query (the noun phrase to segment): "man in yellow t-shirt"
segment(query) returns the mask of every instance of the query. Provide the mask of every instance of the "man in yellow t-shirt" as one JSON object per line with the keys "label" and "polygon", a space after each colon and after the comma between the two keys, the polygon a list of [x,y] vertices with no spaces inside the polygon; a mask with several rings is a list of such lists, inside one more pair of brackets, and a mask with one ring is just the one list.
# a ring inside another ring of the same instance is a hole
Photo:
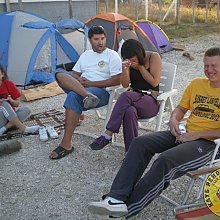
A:
{"label": "man in yellow t-shirt", "polygon": [[[178,105],[174,110],[171,116],[169,124],[171,131],[161,131],[142,136],[135,138],[131,144],[128,152],[114,180],[109,193],[103,196],[102,202],[91,202],[88,207],[90,211],[96,214],[114,216],[114,217],[123,216],[127,219],[137,214],[162,192],[162,191],[168,187],[171,180],[179,177],[190,171],[194,170],[206,164],[210,159],[215,146],[213,140],[220,137],[220,48],[216,47],[207,50],[204,55],[204,71],[206,78],[198,78],[193,80],[186,89]],[[181,133],[179,127],[180,122],[188,111],[191,112],[186,124],[186,132]],[[142,176],[151,159],[156,153],[160,153],[159,157],[155,160],[148,172]]]}
{"label": "man in yellow t-shirt", "polygon": [[[179,104],[178,108],[185,110],[189,110],[191,113],[187,121],[186,128],[187,131],[190,132],[202,131],[218,129],[220,128],[220,88],[216,87],[212,87],[211,81],[207,78],[196,78],[189,84],[185,91]],[[203,138],[212,139],[213,137],[216,138],[216,136],[202,136]]]}

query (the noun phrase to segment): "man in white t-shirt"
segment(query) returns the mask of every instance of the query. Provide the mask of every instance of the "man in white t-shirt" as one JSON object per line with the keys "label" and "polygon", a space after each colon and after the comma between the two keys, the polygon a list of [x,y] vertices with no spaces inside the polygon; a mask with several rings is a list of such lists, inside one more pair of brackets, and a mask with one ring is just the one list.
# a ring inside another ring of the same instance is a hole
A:
{"label": "man in white t-shirt", "polygon": [[65,111],[65,127],[64,136],[59,146],[49,154],[50,159],[59,159],[71,153],[74,149],[71,144],[73,133],[79,121],[79,118],[82,112],[95,107],[100,107],[108,104],[109,94],[105,87],[120,85],[120,75],[122,71],[122,65],[120,57],[116,52],[110,49],[106,48],[106,34],[103,26],[95,26],[90,27],[88,34],[89,39],[92,46],[92,50],[88,50],[83,53],[73,68],[71,73],[68,73],[63,70],[56,73],[56,78],[59,84],[67,94],[67,97],[64,103]]}

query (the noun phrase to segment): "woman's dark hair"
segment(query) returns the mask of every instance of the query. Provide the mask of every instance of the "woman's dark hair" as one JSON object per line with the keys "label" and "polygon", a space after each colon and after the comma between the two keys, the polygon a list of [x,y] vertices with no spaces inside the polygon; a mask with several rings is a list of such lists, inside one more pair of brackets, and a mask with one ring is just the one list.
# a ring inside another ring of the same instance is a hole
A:
{"label": "woman's dark hair", "polygon": [[92,38],[94,34],[104,34],[106,37],[106,33],[104,29],[101,25],[94,25],[89,29],[88,34],[88,38],[91,39]]}
{"label": "woman's dark hair", "polygon": [[124,59],[129,59],[135,56],[137,56],[138,60],[140,65],[144,65],[145,51],[144,47],[142,45],[138,40],[132,39],[127,39],[123,44],[121,50],[121,57]]}
{"label": "woman's dark hair", "polygon": [[3,75],[2,80],[4,80],[8,79],[8,76],[2,65],[0,65],[0,71],[1,71]]}

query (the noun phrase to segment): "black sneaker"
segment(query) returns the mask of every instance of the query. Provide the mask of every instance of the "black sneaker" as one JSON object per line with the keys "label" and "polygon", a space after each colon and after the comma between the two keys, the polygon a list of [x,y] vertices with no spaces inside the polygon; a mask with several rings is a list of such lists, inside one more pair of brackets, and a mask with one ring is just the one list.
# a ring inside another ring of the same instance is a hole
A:
{"label": "black sneaker", "polygon": [[106,139],[102,134],[100,137],[96,138],[94,142],[89,145],[90,146],[92,150],[100,150],[110,143],[111,142],[111,138],[110,140]]}

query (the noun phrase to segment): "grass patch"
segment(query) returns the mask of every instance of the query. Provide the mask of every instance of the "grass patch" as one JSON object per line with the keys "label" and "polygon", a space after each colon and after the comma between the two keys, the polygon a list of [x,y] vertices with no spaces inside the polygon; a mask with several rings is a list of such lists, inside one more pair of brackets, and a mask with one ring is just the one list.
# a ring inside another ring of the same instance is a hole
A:
{"label": "grass patch", "polygon": [[[154,22],[160,26],[165,32],[170,39],[181,38],[186,38],[192,36],[201,36],[206,35],[212,33],[220,33],[220,24],[216,23],[217,21],[217,14],[216,7],[209,8],[207,17],[208,23],[205,23],[206,12],[205,8],[201,8],[197,7],[195,9],[195,24],[193,24],[192,17],[192,6],[188,7],[188,6],[181,5],[180,10],[180,24],[176,26],[176,20],[174,14],[174,9],[172,9],[169,15],[165,21],[161,21],[159,17],[159,13],[158,4],[153,3],[149,5],[149,20]],[[130,4],[126,4],[118,3],[118,13],[126,16],[133,20],[144,19],[145,17],[145,8],[143,4],[138,6]],[[166,0],[163,4],[162,11],[162,15],[164,15],[170,5],[171,0]],[[99,8],[99,12],[106,12],[106,8],[104,2],[104,0],[100,0]],[[109,0],[108,12],[114,12],[114,1]]]}
{"label": "grass patch", "polygon": [[185,38],[193,36],[202,36],[207,35],[211,33],[220,33],[220,24],[183,24],[176,26],[172,25],[162,26],[161,27],[165,32],[170,39],[181,38]]}

